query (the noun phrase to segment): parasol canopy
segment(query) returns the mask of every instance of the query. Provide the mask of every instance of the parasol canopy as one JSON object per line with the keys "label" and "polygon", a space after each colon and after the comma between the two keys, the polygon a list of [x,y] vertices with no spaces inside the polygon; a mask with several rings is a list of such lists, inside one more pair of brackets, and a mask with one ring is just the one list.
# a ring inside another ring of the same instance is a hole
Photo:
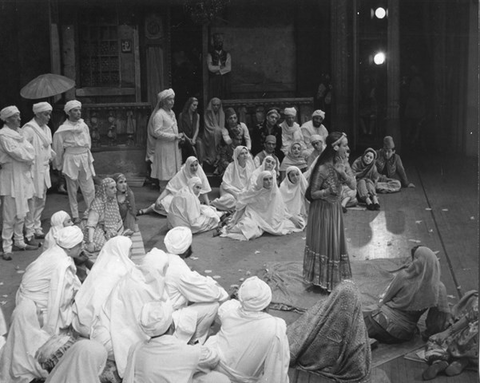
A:
{"label": "parasol canopy", "polygon": [[51,97],[65,92],[71,89],[75,86],[75,82],[67,77],[61,75],[48,73],[49,74],[43,74],[37,77],[31,81],[21,89],[20,94],[23,98],[30,99],[38,99]]}

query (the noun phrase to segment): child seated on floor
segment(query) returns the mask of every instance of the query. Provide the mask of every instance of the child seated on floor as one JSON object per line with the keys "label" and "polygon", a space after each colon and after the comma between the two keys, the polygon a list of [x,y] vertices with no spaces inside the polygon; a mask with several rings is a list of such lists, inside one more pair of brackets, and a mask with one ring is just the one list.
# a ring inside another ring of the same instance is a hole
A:
{"label": "child seated on floor", "polygon": [[366,203],[368,210],[380,210],[380,207],[376,192],[376,184],[380,177],[375,165],[375,161],[377,154],[373,148],[367,148],[362,156],[357,158],[352,165],[352,169],[355,174],[357,185],[357,192],[359,200]]}
{"label": "child seated on floor", "polygon": [[400,157],[396,152],[394,142],[392,136],[385,136],[383,142],[383,148],[378,150],[377,149],[376,165],[378,172],[386,178],[377,183],[377,192],[382,193],[387,193],[398,192],[403,187],[413,188],[416,186],[408,180],[404,166]]}

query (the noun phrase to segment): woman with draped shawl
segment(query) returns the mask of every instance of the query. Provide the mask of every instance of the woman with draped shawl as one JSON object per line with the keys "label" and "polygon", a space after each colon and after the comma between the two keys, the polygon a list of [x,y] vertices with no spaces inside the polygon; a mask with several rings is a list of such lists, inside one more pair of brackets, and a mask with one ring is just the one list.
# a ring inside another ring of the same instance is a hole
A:
{"label": "woman with draped shawl", "polygon": [[100,312],[102,306],[114,287],[120,279],[136,266],[130,259],[132,242],[129,238],[122,236],[117,236],[107,241],[100,253],[90,272],[81,287],[75,298],[74,309],[75,315],[73,321],[73,326],[77,332],[86,338],[90,338],[91,326],[93,321]]}
{"label": "woman with draped shawl", "polygon": [[410,265],[399,272],[384,293],[375,310],[366,313],[364,317],[368,332],[370,337],[384,343],[401,343],[412,339],[417,331],[417,323],[422,315],[427,312],[425,337],[443,331],[446,327],[450,314],[445,286],[440,280],[440,264],[434,252],[423,245],[413,249],[413,260]]}
{"label": "woman with draped shawl", "polygon": [[250,182],[249,183],[250,185],[254,185],[260,173],[264,171],[269,171],[271,172],[273,176],[275,181],[277,181],[279,174],[277,167],[277,162],[273,156],[269,155],[267,155],[264,160],[258,168],[254,170],[250,178]]}
{"label": "woman with draped shawl", "polygon": [[198,197],[202,190],[202,180],[197,177],[192,177],[187,181],[187,186],[180,190],[180,192],[173,197],[167,217],[168,228],[171,229],[178,226],[184,226],[190,228],[193,233],[205,232],[213,229],[217,227],[220,221],[220,215],[214,207],[201,205]]}
{"label": "woman with draped shawl", "polygon": [[376,168],[375,162],[377,157],[377,152],[371,148],[367,148],[363,154],[354,161],[351,168],[355,174],[357,185],[357,192],[359,200],[366,203],[368,210],[380,210],[380,205],[377,197],[376,188],[377,182],[381,177]]}
{"label": "woman with draped shawl", "polygon": [[217,158],[217,152],[216,154],[217,146],[221,143],[222,137],[222,129],[225,125],[225,116],[222,105],[222,101],[218,98],[214,97],[209,102],[206,108],[204,116],[204,134],[203,138],[205,154],[204,161],[213,166]]}
{"label": "woman with draped shawl", "polygon": [[244,146],[239,146],[235,148],[233,156],[233,162],[229,164],[223,176],[221,185],[220,186],[220,198],[215,199],[211,204],[219,210],[231,210],[235,208],[236,202],[241,192],[248,187],[250,178],[255,168],[254,162],[250,155],[248,148]]}
{"label": "woman with draped shawl", "polygon": [[141,264],[131,268],[115,286],[102,307],[100,313],[93,322],[90,339],[94,340],[102,344],[108,352],[108,358],[115,361],[119,376],[123,377],[126,366],[129,348],[140,341],[145,341],[150,338],[144,333],[139,325],[138,316],[144,303],[168,299],[165,290],[165,275],[168,265],[168,256],[161,250],[154,248],[143,258]]}
{"label": "woman with draped shawl", "polygon": [[312,307],[298,319],[287,327],[287,334],[290,350],[290,366],[317,374],[336,382],[362,383],[370,382],[371,364],[372,360],[369,339],[362,316],[361,301],[358,289],[352,281],[345,280],[338,284],[327,299],[318,303]]}
{"label": "woman with draped shawl", "polygon": [[116,197],[117,189],[115,180],[111,178],[104,178],[98,188],[93,202],[85,213],[85,216],[80,226],[84,232],[85,241],[87,246],[86,249],[89,252],[96,252],[101,250],[107,240],[116,236],[124,234],[123,222],[119,210],[118,202]]}
{"label": "woman with draped shawl", "polygon": [[231,222],[225,226],[221,236],[239,240],[249,240],[259,237],[265,232],[275,235],[286,235],[295,232],[301,231],[300,224],[296,218],[291,216],[288,212],[281,195],[270,171],[262,171],[258,177],[255,185],[251,185],[245,192],[240,193],[236,206],[236,210]]}
{"label": "woman with draped shawl", "polygon": [[479,339],[478,328],[478,291],[473,290],[464,294],[460,301],[452,307],[452,319],[445,331],[430,336],[426,346],[425,354],[426,362],[431,365],[424,371],[423,376],[424,380],[430,380],[435,378],[437,374],[444,371],[447,376],[453,376],[458,375],[468,366],[475,367],[478,371],[479,357],[479,352],[478,343]]}
{"label": "woman with draped shawl", "polygon": [[211,192],[211,188],[208,179],[199,163],[198,158],[191,156],[187,160],[176,175],[169,181],[165,189],[157,199],[155,203],[144,209],[139,210],[137,215],[142,215],[153,212],[166,216],[169,212],[171,203],[174,196],[184,188],[188,186],[188,182],[191,178],[196,177],[200,178],[202,182],[202,185],[199,198],[208,206],[210,203],[207,193]]}
{"label": "woman with draped shawl", "polygon": [[133,192],[128,185],[127,180],[125,175],[121,173],[116,173],[110,177],[115,180],[117,189],[116,195],[120,214],[122,219],[124,228],[132,231],[133,232],[137,231],[137,217],[136,219],[137,211],[135,201],[135,197]]}
{"label": "woman with draped shawl", "polygon": [[288,212],[300,222],[302,230],[304,229],[307,222],[309,203],[305,197],[305,193],[308,186],[308,183],[300,169],[294,166],[289,166],[286,171],[286,176],[280,185],[279,189]]}
{"label": "woman with draped shawl", "polygon": [[73,222],[69,214],[62,210],[55,213],[51,216],[51,224],[50,229],[46,235],[43,246],[44,251],[56,245],[56,235],[61,228],[73,225]]}
{"label": "woman with draped shawl", "polygon": [[282,181],[285,177],[285,173],[287,168],[291,166],[295,166],[303,172],[307,170],[307,164],[305,159],[303,155],[303,144],[299,141],[292,143],[289,148],[287,154],[282,161],[280,167],[280,177]]}
{"label": "woman with draped shawl", "polygon": [[310,201],[310,205],[306,230],[306,244],[304,253],[303,272],[303,277],[306,283],[315,285],[327,291],[331,291],[341,280],[350,279],[352,275],[344,229],[341,201],[341,191],[342,183],[347,183],[352,190],[355,186],[355,179],[346,173],[344,161],[349,150],[346,134],[339,132],[332,132],[327,136],[325,149],[318,158],[312,170],[308,187],[306,193],[306,198]]}

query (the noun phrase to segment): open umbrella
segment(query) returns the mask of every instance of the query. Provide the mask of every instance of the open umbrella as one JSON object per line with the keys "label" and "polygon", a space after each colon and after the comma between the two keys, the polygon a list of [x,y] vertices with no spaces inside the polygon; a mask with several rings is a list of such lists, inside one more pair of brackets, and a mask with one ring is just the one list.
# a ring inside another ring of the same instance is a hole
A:
{"label": "open umbrella", "polygon": [[37,99],[46,98],[58,95],[71,89],[75,86],[75,82],[67,77],[61,75],[48,73],[49,74],[43,74],[37,77],[31,81],[25,86],[21,89],[20,93],[23,98],[30,99]]}

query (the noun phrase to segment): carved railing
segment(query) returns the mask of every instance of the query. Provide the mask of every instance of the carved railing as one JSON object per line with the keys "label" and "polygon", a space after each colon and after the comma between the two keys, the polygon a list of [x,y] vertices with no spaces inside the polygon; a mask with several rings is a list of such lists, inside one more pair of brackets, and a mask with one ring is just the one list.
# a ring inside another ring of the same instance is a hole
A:
{"label": "carved railing", "polygon": [[82,116],[89,127],[92,140],[92,147],[94,151],[109,150],[121,150],[127,148],[145,148],[147,136],[147,124],[151,111],[151,107],[150,103],[107,103],[103,104],[82,104]]}
{"label": "carved railing", "polygon": [[287,107],[295,107],[297,111],[297,115],[296,120],[300,125],[311,119],[314,105],[313,102],[313,98],[280,98],[276,99],[240,99],[222,100],[223,109],[230,107],[234,108],[237,113],[239,120],[244,123],[250,128],[256,125],[264,120],[266,112],[271,108],[275,107],[279,111],[283,119],[283,110]]}

